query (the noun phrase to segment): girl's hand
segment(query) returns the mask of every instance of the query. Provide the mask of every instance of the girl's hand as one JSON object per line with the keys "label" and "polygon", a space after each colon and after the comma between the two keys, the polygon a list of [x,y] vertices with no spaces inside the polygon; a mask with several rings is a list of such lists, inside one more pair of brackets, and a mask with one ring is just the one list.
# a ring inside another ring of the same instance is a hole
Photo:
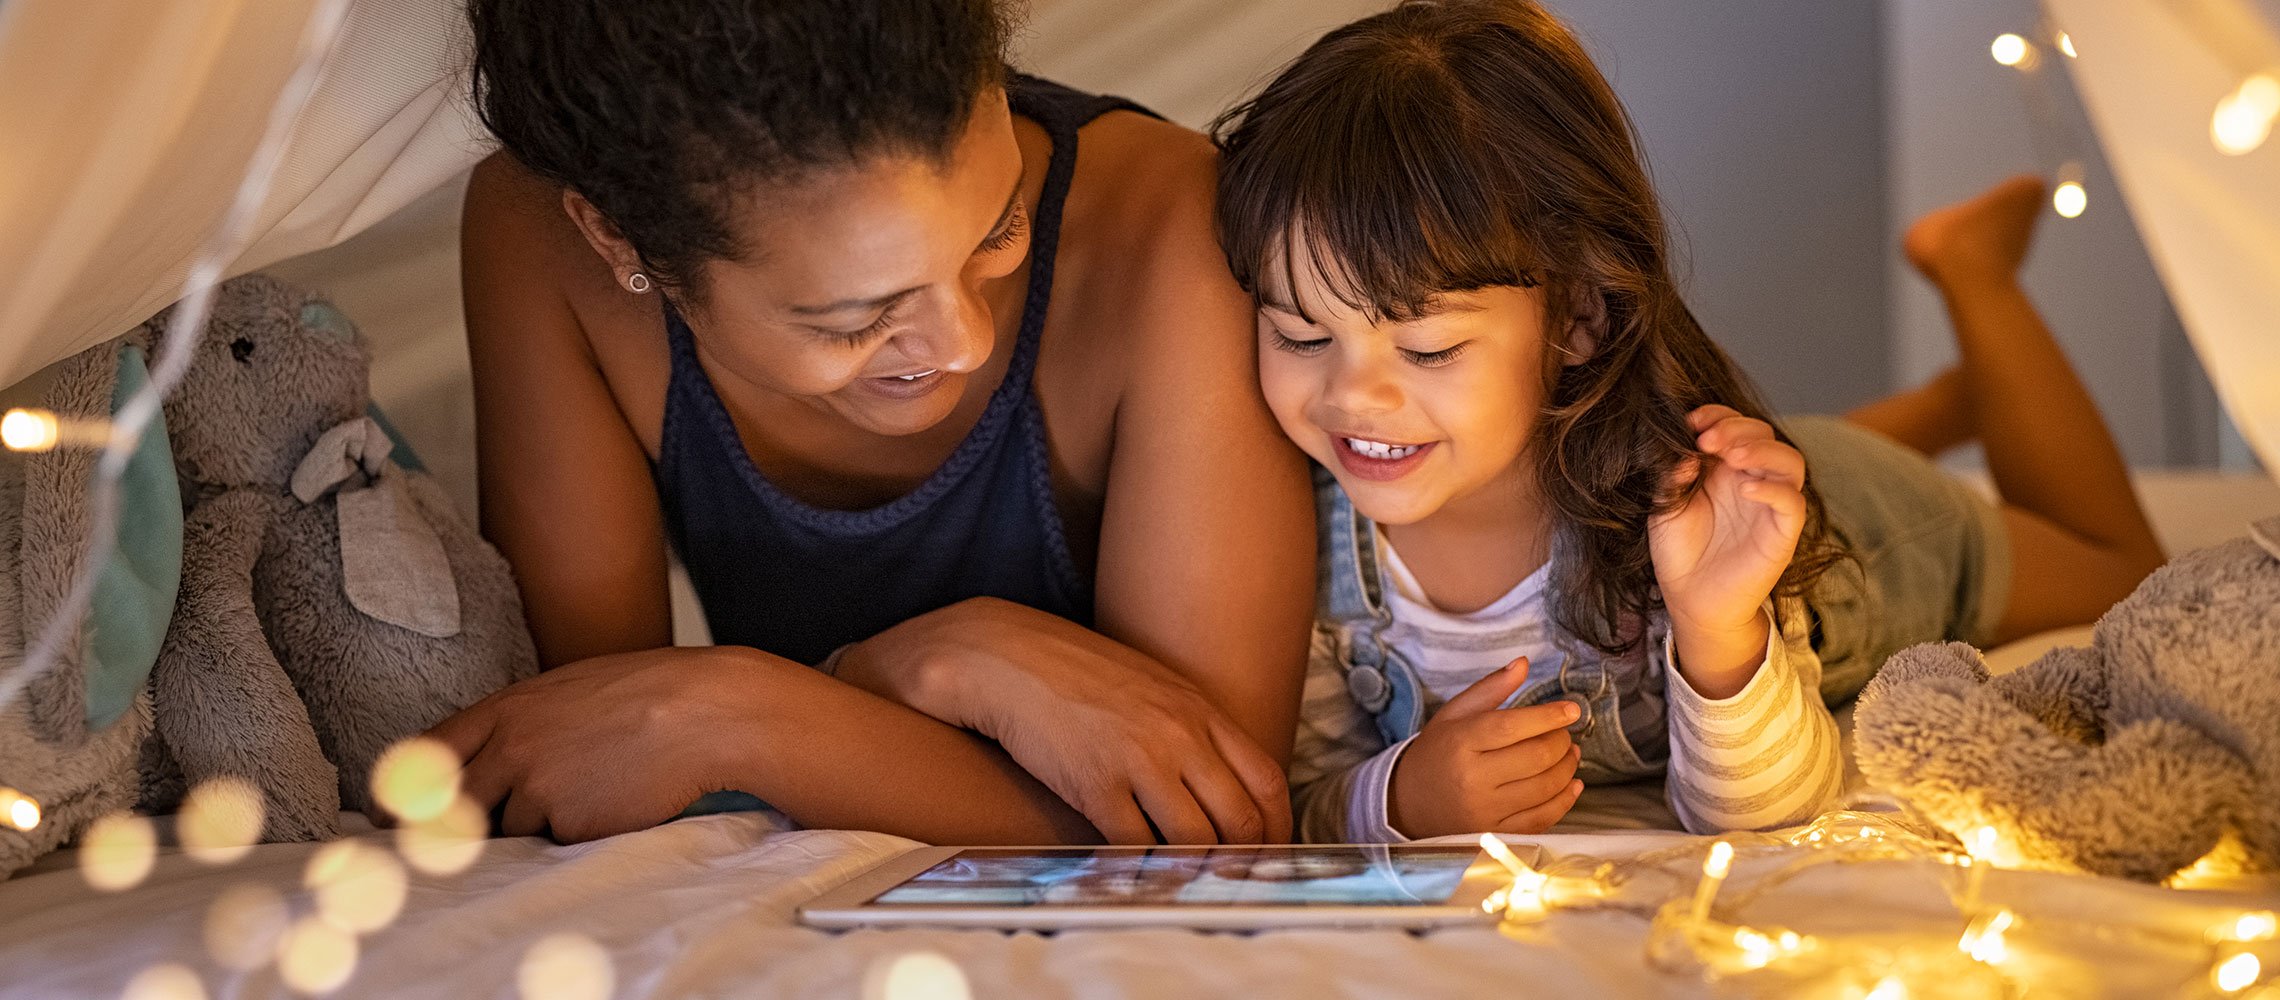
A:
{"label": "girl's hand", "polygon": [[759,715],[757,694],[767,665],[749,651],[723,647],[657,649],[595,657],[558,667],[503,689],[438,724],[428,735],[445,743],[464,761],[461,792],[497,817],[498,830],[508,836],[547,836],[569,844],[644,829],[672,819],[703,794],[730,787],[734,753]]}
{"label": "girl's hand", "polygon": [[1281,842],[1289,838],[1291,824],[1288,793],[1282,768],[1188,680],[1150,657],[1074,623],[1006,600],[975,598],[913,619],[842,651],[835,673],[845,681],[996,741],[1012,759],[1089,820],[1108,842],[1186,844]]}
{"label": "girl's hand", "polygon": [[1682,672],[1706,698],[1727,697],[1740,690],[1764,655],[1769,627],[1760,609],[1793,558],[1805,519],[1805,463],[1801,452],[1775,438],[1771,425],[1718,404],[1698,408],[1687,416],[1702,454],[1675,468],[1668,486],[1675,492],[1703,479],[1687,504],[1649,522],[1650,555],[1671,621]]}
{"label": "girl's hand", "polygon": [[1396,762],[1387,799],[1388,823],[1411,839],[1483,832],[1530,834],[1543,832],[1569,812],[1583,789],[1574,776],[1581,756],[1566,727],[1581,714],[1574,702],[1563,700],[1510,709],[1497,707],[1526,681],[1528,660],[1522,658],[1470,685],[1437,711]]}

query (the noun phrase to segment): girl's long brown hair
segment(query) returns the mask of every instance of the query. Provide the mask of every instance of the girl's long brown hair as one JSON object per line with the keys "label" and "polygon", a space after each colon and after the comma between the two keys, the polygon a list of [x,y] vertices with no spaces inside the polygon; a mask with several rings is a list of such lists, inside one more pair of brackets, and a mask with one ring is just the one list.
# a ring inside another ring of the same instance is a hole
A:
{"label": "girl's long brown hair", "polygon": [[[1596,295],[1604,313],[1588,358],[1568,365],[1560,333],[1546,337],[1547,400],[1528,445],[1559,542],[1552,572],[1553,618],[1568,633],[1612,654],[1636,648],[1646,615],[1661,606],[1644,526],[1686,500],[1664,486],[1672,469],[1696,452],[1686,415],[1715,402],[1770,421],[1771,413],[1732,360],[1711,340],[1682,301],[1672,277],[1663,218],[1626,112],[1570,30],[1531,0],[1417,0],[1328,33],[1255,97],[1223,114],[1211,129],[1223,155],[1218,202],[1219,233],[1234,273],[1245,289],[1257,290],[1263,267],[1289,267],[1301,251],[1348,305],[1394,321],[1421,316],[1441,294],[1497,286],[1542,284],[1551,313],[1545,329],[1565,333],[1580,304]],[[1845,553],[1828,528],[1819,494],[1807,484],[1807,520],[1795,557],[1774,593],[1798,597]],[[1288,246],[1294,227],[1308,234],[1304,248]]]}

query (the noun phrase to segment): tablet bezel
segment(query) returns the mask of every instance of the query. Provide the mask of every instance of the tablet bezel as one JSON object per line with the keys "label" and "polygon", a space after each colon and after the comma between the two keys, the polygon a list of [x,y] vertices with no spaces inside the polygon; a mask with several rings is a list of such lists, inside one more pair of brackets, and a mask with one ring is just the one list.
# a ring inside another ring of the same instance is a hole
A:
{"label": "tablet bezel", "polygon": [[[1478,852],[1446,903],[1394,906],[1350,905],[1279,905],[987,906],[875,904],[874,898],[966,850],[1061,851],[1067,846],[1000,847],[919,847],[886,860],[853,879],[819,895],[797,908],[799,922],[823,929],[912,926],[1044,931],[1125,927],[1177,927],[1204,930],[1261,930],[1295,928],[1356,927],[1415,929],[1482,923],[1494,919],[1481,905],[1489,894],[1512,883],[1508,870],[1484,852]],[[1306,848],[1385,849],[1435,848],[1445,850],[1453,844],[1295,845]],[[1514,845],[1514,851],[1530,864],[1538,849],[1532,845]]]}

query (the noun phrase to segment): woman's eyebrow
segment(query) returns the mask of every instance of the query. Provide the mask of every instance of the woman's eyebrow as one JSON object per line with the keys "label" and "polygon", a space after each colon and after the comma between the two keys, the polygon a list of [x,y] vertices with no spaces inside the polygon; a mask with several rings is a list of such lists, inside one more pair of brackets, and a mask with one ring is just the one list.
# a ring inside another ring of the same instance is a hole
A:
{"label": "woman's eyebrow", "polygon": [[980,252],[993,240],[1002,234],[1019,206],[1019,199],[1025,185],[1026,175],[1026,166],[1018,175],[999,216],[982,240],[976,245],[976,252]]}

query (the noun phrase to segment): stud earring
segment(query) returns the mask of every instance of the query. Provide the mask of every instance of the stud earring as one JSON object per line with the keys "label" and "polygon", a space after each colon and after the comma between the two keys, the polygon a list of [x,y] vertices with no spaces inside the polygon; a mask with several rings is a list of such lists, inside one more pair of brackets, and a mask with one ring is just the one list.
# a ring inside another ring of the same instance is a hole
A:
{"label": "stud earring", "polygon": [[646,274],[636,271],[628,275],[624,280],[624,285],[627,290],[636,294],[647,293],[653,286],[653,282]]}

